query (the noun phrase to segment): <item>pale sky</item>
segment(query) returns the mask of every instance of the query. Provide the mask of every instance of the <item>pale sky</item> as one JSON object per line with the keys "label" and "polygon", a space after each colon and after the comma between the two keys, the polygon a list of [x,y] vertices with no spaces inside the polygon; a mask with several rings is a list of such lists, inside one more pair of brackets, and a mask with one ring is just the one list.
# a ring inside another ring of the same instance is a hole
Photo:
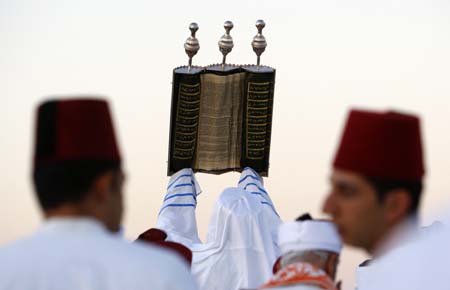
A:
{"label": "pale sky", "polygon": [[[30,183],[30,172],[35,105],[49,96],[91,94],[107,96],[111,103],[128,179],[126,189],[127,211],[124,222],[127,238],[132,239],[155,223],[168,180],[166,175],[167,165],[172,69],[188,62],[182,45],[189,35],[188,24],[194,21],[201,27],[197,33],[201,48],[193,61],[197,66],[220,62],[222,57],[216,44],[224,32],[223,22],[230,19],[235,24],[231,33],[235,46],[227,58],[227,62],[239,64],[256,63],[256,58],[249,44],[256,33],[255,20],[262,19],[267,23],[263,32],[269,44],[260,61],[277,69],[275,91],[273,130],[269,177],[265,179],[265,184],[283,220],[291,220],[306,210],[319,217],[321,204],[327,192],[330,166],[347,111],[352,107],[375,109],[396,109],[419,114],[422,119],[426,158],[426,187],[422,207],[423,224],[432,223],[435,213],[450,201],[450,179],[447,175],[450,163],[450,0],[370,0],[222,1],[160,1],[131,0],[125,1],[97,0],[0,0],[0,125],[1,139],[0,148],[2,180],[0,184],[0,245],[32,233],[41,221]],[[196,174],[204,193],[199,197],[198,220],[201,237],[205,234],[213,203],[223,188],[237,185],[239,173],[228,173],[219,176]],[[338,274],[344,281],[344,289],[353,289],[354,268],[365,256],[354,249],[344,249]]]}

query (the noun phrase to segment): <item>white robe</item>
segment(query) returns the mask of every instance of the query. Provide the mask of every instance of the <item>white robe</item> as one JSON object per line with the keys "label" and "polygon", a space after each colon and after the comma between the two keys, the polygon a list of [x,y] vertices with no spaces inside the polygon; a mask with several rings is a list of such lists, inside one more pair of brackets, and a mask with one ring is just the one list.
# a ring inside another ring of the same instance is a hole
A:
{"label": "white robe", "polygon": [[0,253],[0,290],[100,290],[151,289],[196,290],[195,282],[186,265],[179,257],[158,248],[139,243],[129,243],[108,232],[104,226],[95,220],[86,218],[50,218],[34,235],[1,248]]}
{"label": "white robe", "polygon": [[370,274],[370,269],[371,271],[370,265],[366,265],[368,266],[361,266],[357,267],[355,275],[356,275],[356,290],[359,290],[366,289],[368,284],[369,286],[370,284]]}
{"label": "white robe", "polygon": [[201,190],[191,169],[184,169],[178,172],[171,177],[166,195],[158,219],[156,227],[166,231],[169,240],[182,243],[190,248],[193,253],[192,271],[197,280],[200,290],[236,290],[242,288],[256,288],[269,279],[272,273],[272,266],[279,254],[279,250],[276,243],[278,228],[281,221],[267,192],[264,188],[262,178],[250,168],[246,168],[243,172],[236,188],[227,188],[221,194],[215,204],[209,225],[205,243],[201,242],[198,236],[195,214],[195,210],[197,203],[197,197]]}
{"label": "white robe", "polygon": [[445,225],[442,230],[430,232],[424,235],[416,235],[414,240],[389,252],[381,258],[377,262],[370,265],[371,280],[367,283],[367,287],[357,290],[410,290],[439,289],[446,290],[450,289],[449,279],[450,275],[449,260],[450,262],[450,252],[448,249],[450,242],[450,214],[443,219]]}

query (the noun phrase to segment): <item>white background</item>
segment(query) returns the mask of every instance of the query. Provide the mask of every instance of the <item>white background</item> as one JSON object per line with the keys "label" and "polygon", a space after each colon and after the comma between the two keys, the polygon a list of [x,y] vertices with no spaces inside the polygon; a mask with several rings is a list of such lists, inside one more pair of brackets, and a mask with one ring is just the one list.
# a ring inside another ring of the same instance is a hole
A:
{"label": "white background", "polygon": [[[127,238],[133,239],[141,232],[154,225],[168,179],[166,175],[172,69],[188,62],[182,45],[189,35],[188,24],[196,20],[200,28],[197,34],[201,48],[193,64],[206,65],[222,61],[216,42],[224,32],[223,22],[230,19],[235,24],[231,32],[235,45],[227,60],[231,63],[255,63],[256,58],[249,44],[256,33],[255,20],[262,18],[267,24],[263,32],[269,45],[262,56],[262,63],[277,68],[270,175],[264,182],[283,220],[291,220],[306,210],[319,217],[321,204],[327,192],[330,165],[347,111],[352,107],[376,109],[398,109],[419,114],[422,118],[427,168],[426,188],[422,208],[423,224],[432,223],[434,214],[449,200],[450,129],[450,2],[446,0],[370,0],[222,1],[185,1],[41,0],[0,0],[0,171],[0,245],[34,232],[41,219],[33,194],[30,180],[34,111],[37,104],[49,96],[92,94],[107,96],[111,102],[128,178],[126,192],[127,211],[124,222]],[[236,172],[218,176],[197,174],[204,193],[199,197],[198,216],[200,234],[204,237],[213,202],[224,187],[236,185],[239,176]],[[353,249],[344,249],[338,275],[344,280],[344,289],[353,289],[355,266],[364,259],[364,254]]]}

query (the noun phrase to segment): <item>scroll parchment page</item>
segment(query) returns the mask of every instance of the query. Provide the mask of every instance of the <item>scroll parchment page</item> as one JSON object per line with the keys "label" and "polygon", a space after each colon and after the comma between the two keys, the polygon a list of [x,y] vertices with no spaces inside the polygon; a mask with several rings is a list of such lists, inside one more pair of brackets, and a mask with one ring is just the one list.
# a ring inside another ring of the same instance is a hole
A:
{"label": "scroll parchment page", "polygon": [[242,119],[244,83],[245,72],[231,74],[227,76],[208,73],[201,75],[201,79],[202,87],[200,101],[200,115],[195,163],[194,168],[201,170],[213,170],[236,169],[240,169],[242,134]]}

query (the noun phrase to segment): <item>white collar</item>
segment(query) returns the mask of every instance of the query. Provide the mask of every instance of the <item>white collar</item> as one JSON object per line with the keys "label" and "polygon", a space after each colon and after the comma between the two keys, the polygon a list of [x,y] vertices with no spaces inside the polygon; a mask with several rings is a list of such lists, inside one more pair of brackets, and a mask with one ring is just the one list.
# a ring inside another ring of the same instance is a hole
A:
{"label": "white collar", "polygon": [[46,219],[39,230],[39,232],[43,233],[60,232],[81,233],[94,234],[106,234],[109,232],[106,228],[101,222],[94,218],[88,217],[53,217]]}
{"label": "white collar", "polygon": [[373,258],[378,258],[383,256],[387,253],[396,248],[401,247],[406,244],[412,241],[417,234],[417,220],[413,218],[409,218],[404,221],[393,227],[384,239],[380,243],[376,248],[373,254]]}

